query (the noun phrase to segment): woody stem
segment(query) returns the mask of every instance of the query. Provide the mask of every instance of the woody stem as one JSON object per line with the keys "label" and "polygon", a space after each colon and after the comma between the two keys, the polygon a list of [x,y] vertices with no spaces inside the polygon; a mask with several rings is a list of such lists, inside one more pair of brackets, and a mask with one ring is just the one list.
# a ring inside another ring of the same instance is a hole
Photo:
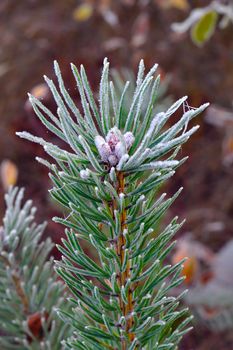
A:
{"label": "woody stem", "polygon": [[22,303],[24,310],[25,313],[27,313],[29,308],[29,303],[21,284],[21,280],[17,272],[11,264],[9,260],[4,256],[0,256],[0,258],[2,258],[6,264],[12,271],[11,275],[12,277],[12,281],[13,281],[16,292],[18,295]]}
{"label": "woody stem", "polygon": [[[132,312],[133,314],[133,305],[132,288],[129,288],[127,294],[127,303],[123,302],[121,295],[119,297],[120,306],[122,311],[122,315],[124,316],[126,321],[126,325],[125,329],[129,340],[132,342],[136,336],[130,330],[132,327],[134,322]],[[127,220],[127,210],[123,208],[120,218],[120,223],[121,227],[120,232],[116,246],[116,251],[120,259],[122,266],[125,256],[125,246],[126,242],[123,233],[126,228],[127,230],[126,218]],[[130,277],[130,273],[131,263],[129,259],[125,271],[120,271],[119,273],[118,280],[120,291],[122,286],[125,286],[127,281]],[[118,194],[124,193],[125,187],[125,182],[124,175],[121,171],[117,174],[118,186],[117,190]],[[126,339],[122,339],[122,350],[126,350],[127,343]]]}

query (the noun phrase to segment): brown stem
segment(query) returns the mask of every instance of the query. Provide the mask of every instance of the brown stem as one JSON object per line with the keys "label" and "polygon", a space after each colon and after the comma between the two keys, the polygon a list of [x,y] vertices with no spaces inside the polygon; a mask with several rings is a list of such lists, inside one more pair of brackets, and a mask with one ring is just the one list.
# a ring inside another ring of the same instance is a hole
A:
{"label": "brown stem", "polygon": [[24,291],[21,285],[21,280],[16,270],[14,270],[14,269],[10,262],[5,256],[1,256],[1,257],[5,262],[5,264],[12,270],[12,278],[16,291],[18,295],[21,300],[22,304],[24,308],[24,312],[27,313],[28,313],[29,307],[29,303]]}
{"label": "brown stem", "polygon": [[[134,333],[130,332],[134,322],[132,314],[133,310],[133,303],[132,290],[130,287],[129,289],[127,297],[128,302],[129,303],[125,304],[122,299],[119,295],[119,300],[122,313],[126,320],[126,330],[128,337],[131,342],[133,341],[135,337]],[[127,227],[126,221],[127,217],[127,211],[125,208],[122,213],[120,218],[121,226],[120,234],[116,246],[116,251],[120,259],[122,265],[124,260],[125,254],[125,246],[126,242],[124,237],[123,232]],[[119,288],[125,285],[127,281],[130,277],[130,272],[131,264],[130,259],[127,264],[126,270],[123,272],[119,272],[119,278],[118,280],[119,284]],[[118,194],[124,193],[125,187],[125,182],[124,175],[121,171],[117,174],[118,186],[117,190]],[[126,345],[126,339],[122,339],[122,350],[126,350],[127,343]]]}
{"label": "brown stem", "polygon": [[24,312],[27,313],[28,313],[29,307],[29,303],[27,298],[21,285],[21,281],[19,276],[18,275],[14,270],[12,273],[12,277],[16,290],[17,293],[22,302],[22,304],[24,308]]}

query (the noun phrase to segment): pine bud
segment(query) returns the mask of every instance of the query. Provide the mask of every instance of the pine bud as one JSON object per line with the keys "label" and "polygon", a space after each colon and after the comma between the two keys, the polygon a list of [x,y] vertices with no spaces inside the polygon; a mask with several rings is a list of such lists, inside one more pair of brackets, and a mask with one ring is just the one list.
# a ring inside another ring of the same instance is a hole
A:
{"label": "pine bud", "polygon": [[109,162],[111,166],[115,166],[118,162],[118,159],[116,155],[115,154],[111,154],[108,158],[108,162]]}
{"label": "pine bud", "polygon": [[127,132],[124,134],[124,138],[126,145],[127,150],[129,150],[133,144],[135,139],[134,134],[133,136],[132,132]]}
{"label": "pine bud", "polygon": [[102,160],[112,166],[114,166],[118,164],[122,158],[124,156],[125,156],[127,150],[131,147],[133,143],[135,138],[131,132],[128,132],[123,135],[122,135],[120,130],[116,127],[113,127],[108,133],[106,137],[106,140],[102,137],[99,135],[95,137],[95,143]]}
{"label": "pine bud", "polygon": [[119,142],[116,144],[115,150],[115,154],[117,157],[119,161],[121,158],[125,153],[125,148],[122,143],[123,142]]}
{"label": "pine bud", "polygon": [[109,161],[108,160],[108,158],[111,154],[111,149],[108,143],[105,142],[104,138],[98,135],[98,136],[95,137],[95,143],[102,160],[105,162]]}
{"label": "pine bud", "polygon": [[115,127],[113,128],[109,131],[107,135],[106,140],[110,147],[112,151],[114,151],[117,144],[120,140],[118,134],[121,132]]}

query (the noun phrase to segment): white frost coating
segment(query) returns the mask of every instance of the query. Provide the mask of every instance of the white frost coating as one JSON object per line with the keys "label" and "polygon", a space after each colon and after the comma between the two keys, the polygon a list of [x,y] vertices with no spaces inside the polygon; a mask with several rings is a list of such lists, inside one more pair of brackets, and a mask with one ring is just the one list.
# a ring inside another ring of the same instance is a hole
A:
{"label": "white frost coating", "polygon": [[95,144],[100,155],[102,160],[105,162],[109,161],[108,160],[108,158],[111,154],[111,150],[109,144],[105,142],[104,138],[98,135],[95,138]]}
{"label": "white frost coating", "polygon": [[[151,163],[141,165],[139,168],[140,171],[145,170],[160,169],[158,168],[162,169],[172,167],[179,165],[179,161],[173,160],[169,161],[161,161],[149,162]],[[158,176],[158,173],[154,173],[154,174]]]}
{"label": "white frost coating", "polygon": [[116,155],[114,154],[110,154],[108,158],[107,159],[110,165],[114,166],[118,163],[118,159]]}
{"label": "white frost coating", "polygon": [[156,167],[163,168],[164,168],[178,165],[179,163],[180,162],[176,160],[172,160],[170,161],[161,161],[151,162],[150,165],[154,168],[158,168]]}
{"label": "white frost coating", "polygon": [[106,142],[108,143],[112,150],[116,147],[117,144],[120,140],[119,136],[120,132],[120,130],[115,127],[111,129],[108,133],[106,137]]}
{"label": "white frost coating", "polygon": [[124,229],[123,232],[123,234],[125,237],[128,233],[128,229]]}
{"label": "white frost coating", "polygon": [[110,171],[110,177],[111,181],[116,182],[117,181],[115,168],[113,166]]}
{"label": "white frost coating", "polygon": [[126,132],[124,135],[124,139],[126,144],[127,150],[129,150],[133,144],[135,139],[134,134],[133,136],[132,132]]}
{"label": "white frost coating", "polygon": [[105,142],[104,138],[99,135],[98,134],[95,138],[95,143],[98,150],[100,150],[98,149],[102,147],[102,146]]}
{"label": "white frost coating", "polygon": [[143,141],[141,142],[144,143],[148,142],[148,141],[151,137],[153,133],[157,123],[157,117],[155,116],[151,122],[150,126],[147,132]]}
{"label": "white frost coating", "polygon": [[80,173],[80,177],[85,180],[89,178],[90,174],[90,173],[89,169],[84,169],[86,170],[81,170]]}
{"label": "white frost coating", "polygon": [[147,147],[150,141],[155,129],[157,122],[157,117],[155,116],[151,122],[150,126],[147,132],[142,140],[141,144],[133,155],[133,156],[130,157],[128,162],[127,163],[127,168],[128,168],[133,165],[136,166],[138,158],[140,157]]}
{"label": "white frost coating", "polygon": [[116,145],[115,150],[115,154],[119,160],[125,153],[125,149],[123,144],[121,143],[123,142],[118,142]]}
{"label": "white frost coating", "polygon": [[130,155],[126,154],[122,156],[120,160],[118,165],[117,166],[117,170],[121,170],[123,165],[124,165],[129,158],[129,156]]}

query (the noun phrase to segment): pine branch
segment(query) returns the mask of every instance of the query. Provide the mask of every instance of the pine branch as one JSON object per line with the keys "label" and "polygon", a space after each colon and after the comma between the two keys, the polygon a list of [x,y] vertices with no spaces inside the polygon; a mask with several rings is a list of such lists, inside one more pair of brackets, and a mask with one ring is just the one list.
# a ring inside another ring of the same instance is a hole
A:
{"label": "pine branch", "polygon": [[42,349],[46,350],[53,349],[62,349],[61,341],[69,335],[70,331],[56,315],[56,308],[61,308],[68,309],[64,302],[66,293],[64,289],[64,285],[60,282],[56,281],[56,276],[53,271],[53,260],[47,261],[47,257],[53,246],[49,238],[39,243],[46,224],[36,225],[34,222],[35,209],[32,205],[32,201],[28,201],[22,205],[23,193],[23,189],[11,188],[5,197],[7,207],[0,236],[0,296],[2,302],[0,306],[0,329],[1,335],[0,339],[1,349],[5,350],[20,349]]}
{"label": "pine branch", "polygon": [[[179,308],[180,298],[170,297],[170,289],[182,283],[181,271],[182,262],[172,266],[167,264],[166,258],[174,246],[172,239],[181,225],[176,217],[160,234],[158,230],[158,222],[179,194],[180,190],[169,199],[163,194],[156,198],[158,190],[165,181],[174,175],[175,171],[186,159],[175,160],[181,147],[198,128],[187,128],[190,121],[205,109],[208,103],[198,108],[187,108],[186,97],[181,98],[163,112],[156,112],[156,97],[159,87],[159,78],[155,78],[156,64],[144,77],[144,65],[141,61],[133,95],[129,91],[130,83],[109,82],[109,64],[105,58],[100,85],[99,100],[99,110],[95,101],[83,66],[80,71],[72,64],[72,69],[82,101],[83,114],[76,108],[63,83],[58,64],[55,62],[55,71],[58,77],[59,91],[51,81],[46,79],[58,106],[58,117],[53,116],[33,97],[35,111],[44,124],[59,137],[63,138],[70,147],[69,153],[41,139],[24,132],[17,134],[21,137],[41,144],[57,164],[51,164],[42,160],[50,169],[50,177],[54,185],[50,192],[52,197],[67,208],[69,213],[67,218],[53,218],[66,226],[67,238],[59,248],[63,256],[61,261],[57,262],[57,272],[64,280],[73,294],[68,303],[74,306],[73,312],[59,311],[59,316],[77,330],[66,343],[69,349],[118,349],[127,350],[142,349],[149,350],[176,349],[181,338],[188,330],[189,317],[186,309]],[[183,115],[174,125],[164,128],[167,121],[183,105]],[[87,249],[93,253],[90,257]]]}

